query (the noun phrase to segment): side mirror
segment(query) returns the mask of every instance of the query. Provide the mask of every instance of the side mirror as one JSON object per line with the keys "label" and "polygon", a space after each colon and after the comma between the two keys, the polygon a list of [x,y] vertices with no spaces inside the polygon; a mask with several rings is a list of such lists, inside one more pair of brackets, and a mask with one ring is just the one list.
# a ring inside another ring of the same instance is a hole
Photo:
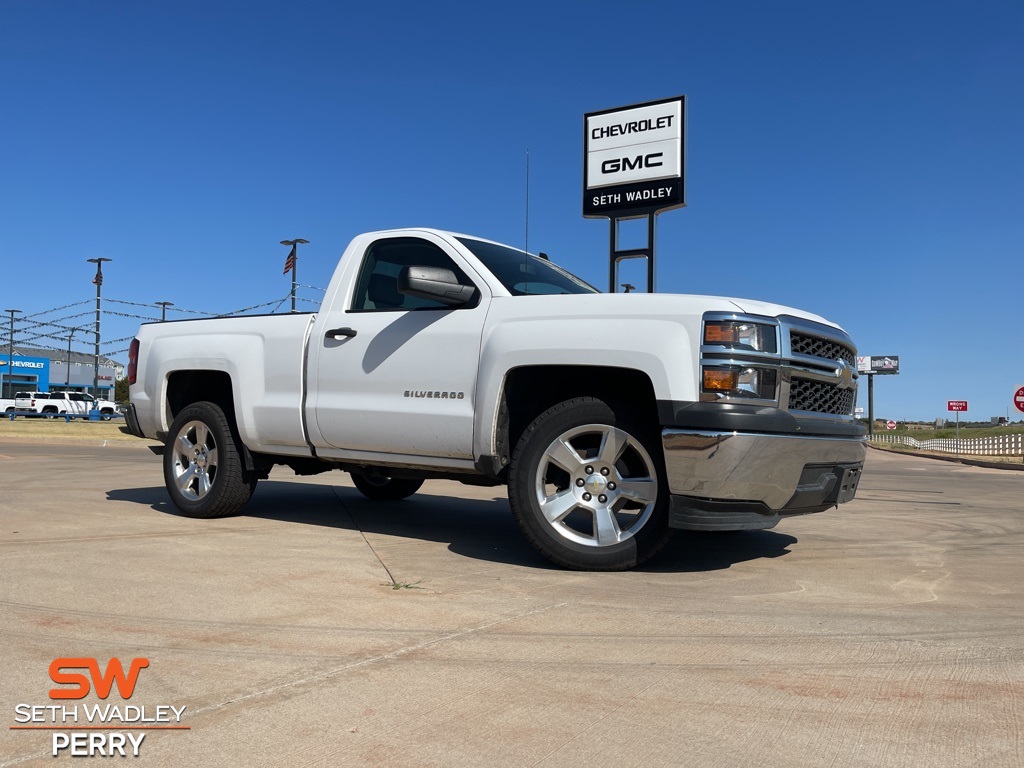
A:
{"label": "side mirror", "polygon": [[460,284],[454,272],[447,268],[420,266],[406,266],[401,269],[397,283],[399,293],[419,298],[437,301],[452,307],[468,304],[476,297],[477,292],[475,287]]}

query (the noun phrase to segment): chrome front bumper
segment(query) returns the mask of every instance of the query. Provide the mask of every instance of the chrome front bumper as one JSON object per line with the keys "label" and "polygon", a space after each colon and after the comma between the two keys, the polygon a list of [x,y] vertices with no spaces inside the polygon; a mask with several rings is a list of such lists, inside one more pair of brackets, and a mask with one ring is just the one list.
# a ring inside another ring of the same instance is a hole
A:
{"label": "chrome front bumper", "polygon": [[853,499],[866,453],[865,438],[825,437],[677,429],[669,428],[662,431],[665,464],[672,500],[670,523],[673,527],[712,530],[736,530],[773,527],[783,516],[816,512]]}

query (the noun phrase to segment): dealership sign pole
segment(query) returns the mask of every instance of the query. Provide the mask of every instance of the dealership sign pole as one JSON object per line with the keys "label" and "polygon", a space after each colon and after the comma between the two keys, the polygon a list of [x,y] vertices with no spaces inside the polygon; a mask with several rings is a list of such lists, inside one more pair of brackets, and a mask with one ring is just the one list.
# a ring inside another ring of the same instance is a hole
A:
{"label": "dealership sign pole", "polygon": [[899,375],[899,356],[883,356],[879,357],[865,356],[857,356],[857,369],[859,374],[868,376],[868,429],[869,439],[874,433],[874,376],[881,374]]}
{"label": "dealership sign pole", "polygon": [[[583,216],[587,218],[608,218],[610,223],[609,270],[609,292],[617,291],[618,263],[624,259],[647,258],[647,291],[655,291],[655,216],[664,211],[685,206],[685,134],[686,112],[685,95],[672,98],[584,114],[584,165]],[[647,219],[646,247],[619,250],[619,222],[631,219]]]}

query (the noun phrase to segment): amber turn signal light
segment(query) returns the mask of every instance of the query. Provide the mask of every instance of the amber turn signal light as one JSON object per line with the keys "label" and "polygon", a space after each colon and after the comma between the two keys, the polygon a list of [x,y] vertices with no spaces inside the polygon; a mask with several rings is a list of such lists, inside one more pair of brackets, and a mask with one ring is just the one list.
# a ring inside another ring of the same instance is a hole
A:
{"label": "amber turn signal light", "polygon": [[739,371],[735,370],[723,370],[705,369],[703,372],[703,386],[705,390],[712,391],[724,391],[737,389],[739,384]]}
{"label": "amber turn signal light", "polygon": [[705,344],[731,344],[738,343],[739,339],[739,327],[733,323],[707,323],[705,326]]}

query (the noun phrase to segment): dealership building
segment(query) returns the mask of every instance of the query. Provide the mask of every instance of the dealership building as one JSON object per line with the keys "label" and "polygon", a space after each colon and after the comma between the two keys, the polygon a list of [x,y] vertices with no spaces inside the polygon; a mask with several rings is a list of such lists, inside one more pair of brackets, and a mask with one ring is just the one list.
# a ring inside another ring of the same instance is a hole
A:
{"label": "dealership building", "polygon": [[[0,350],[0,378],[3,382],[0,397],[13,398],[16,392],[29,391],[63,391],[92,392],[96,362],[96,355],[54,350],[37,349],[15,345],[13,351],[13,367],[6,348]],[[99,359],[98,375],[99,397],[113,400],[115,381],[124,377],[124,365],[101,355]]]}

